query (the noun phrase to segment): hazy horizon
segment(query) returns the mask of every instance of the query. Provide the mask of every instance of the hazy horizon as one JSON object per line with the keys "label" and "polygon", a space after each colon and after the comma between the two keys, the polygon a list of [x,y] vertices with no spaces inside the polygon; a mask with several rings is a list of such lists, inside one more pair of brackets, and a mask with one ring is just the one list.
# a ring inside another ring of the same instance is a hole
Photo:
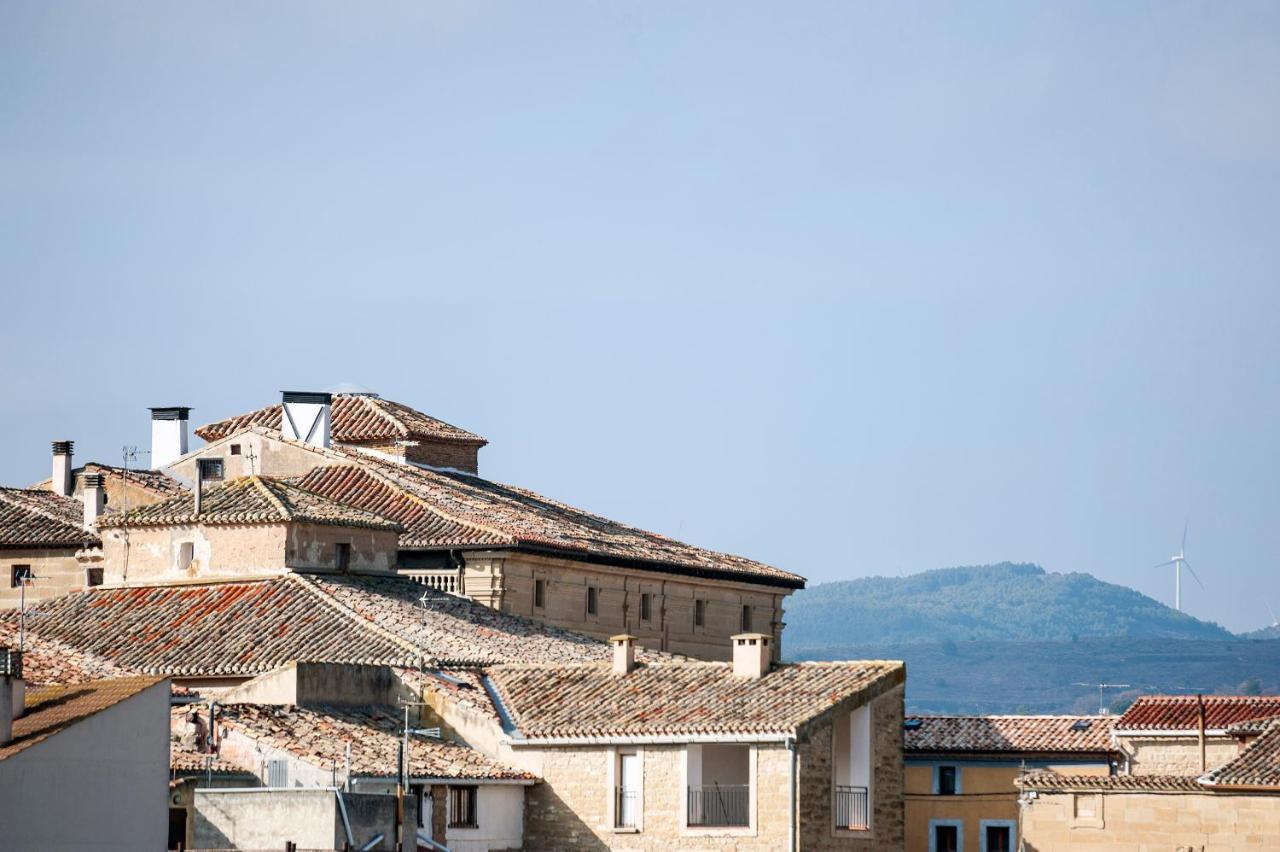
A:
{"label": "hazy horizon", "polygon": [[0,276],[4,315],[0,484],[24,485],[48,476],[50,439],[75,439],[77,459],[119,463],[121,445],[148,446],[147,406],[192,405],[193,426],[276,402],[280,391],[356,383],[488,437],[480,473],[702,546],[743,554],[822,581],[1008,561],[1089,573],[1171,603],[1172,569],[1152,569],[1175,553],[1188,518],[1187,556],[1208,589],[1184,578],[1184,611],[1241,632],[1265,626],[1280,603],[1280,457],[1276,445],[1280,379],[1280,7],[1265,3],[955,7],[895,4],[711,2],[679,8],[627,2],[302,4],[0,3]]}

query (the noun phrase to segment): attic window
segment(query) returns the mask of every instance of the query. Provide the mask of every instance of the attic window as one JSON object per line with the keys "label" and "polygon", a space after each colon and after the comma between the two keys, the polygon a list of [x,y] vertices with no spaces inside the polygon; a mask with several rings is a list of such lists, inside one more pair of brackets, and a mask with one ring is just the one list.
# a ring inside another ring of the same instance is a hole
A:
{"label": "attic window", "polygon": [[241,444],[231,444],[229,449],[230,455],[236,456],[241,455]]}
{"label": "attic window", "polygon": [[201,479],[206,481],[213,480],[222,480],[224,477],[224,471],[223,460],[220,458],[207,458],[198,460],[198,473]]}
{"label": "attic window", "polygon": [[922,720],[917,718],[905,720],[903,724],[904,729],[909,730],[916,730],[922,727]]}
{"label": "attic window", "polygon": [[17,588],[32,577],[32,570],[30,564],[15,564],[11,566],[11,579],[10,588]]}

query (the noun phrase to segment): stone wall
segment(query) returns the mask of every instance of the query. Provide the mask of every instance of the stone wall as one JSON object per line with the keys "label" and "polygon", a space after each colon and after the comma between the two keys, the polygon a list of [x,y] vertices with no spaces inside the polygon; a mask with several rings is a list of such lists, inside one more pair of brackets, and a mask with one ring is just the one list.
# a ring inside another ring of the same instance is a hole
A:
{"label": "stone wall", "polygon": [[[1180,737],[1134,737],[1124,736],[1116,738],[1121,749],[1129,755],[1130,774],[1139,775],[1166,774],[1179,775],[1198,775],[1202,773],[1198,740],[1196,736]],[[1208,736],[1206,740],[1205,759],[1207,771],[1223,766],[1239,755],[1240,747],[1234,738]]]}
{"label": "stone wall", "polygon": [[0,549],[0,610],[18,608],[22,596],[20,587],[11,585],[13,566],[18,565],[30,566],[32,573],[39,579],[26,585],[25,598],[28,604],[57,596],[85,587],[85,568],[76,559],[76,548],[60,549]]}
{"label": "stone wall", "polygon": [[1076,819],[1076,793],[1042,793],[1023,810],[1022,828],[1026,852],[1052,852],[1056,850],[1122,850],[1142,852],[1233,852],[1249,850],[1280,849],[1280,794],[1182,793],[1106,793],[1094,796],[1100,819]]}

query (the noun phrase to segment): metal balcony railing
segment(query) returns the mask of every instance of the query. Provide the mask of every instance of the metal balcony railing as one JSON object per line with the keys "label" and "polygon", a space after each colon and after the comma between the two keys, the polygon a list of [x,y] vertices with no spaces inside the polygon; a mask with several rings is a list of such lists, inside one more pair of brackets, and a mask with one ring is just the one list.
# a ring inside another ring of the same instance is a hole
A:
{"label": "metal balcony railing", "polygon": [[749,785],[705,785],[688,787],[687,824],[693,827],[744,827],[749,825],[749,803],[750,789]]}
{"label": "metal balcony railing", "polygon": [[22,652],[15,649],[4,648],[0,648],[0,676],[7,676],[17,678],[22,678]]}
{"label": "metal balcony railing", "polygon": [[834,789],[834,806],[836,827],[848,829],[865,829],[869,826],[868,809],[868,787],[837,785]]}
{"label": "metal balcony railing", "polygon": [[615,828],[636,828],[638,824],[641,791],[633,788],[617,787],[615,791]]}

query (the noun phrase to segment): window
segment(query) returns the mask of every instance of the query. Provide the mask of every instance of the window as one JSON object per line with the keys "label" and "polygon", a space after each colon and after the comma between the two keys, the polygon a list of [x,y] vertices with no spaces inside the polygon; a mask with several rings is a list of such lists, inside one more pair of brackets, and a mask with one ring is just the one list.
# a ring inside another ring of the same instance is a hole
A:
{"label": "window", "polygon": [[1003,820],[982,820],[980,824],[980,852],[1013,852],[1013,840],[1016,822]]}
{"label": "window", "polygon": [[17,588],[25,582],[32,578],[32,570],[30,564],[15,564],[11,566],[11,577],[10,582],[11,588]]}
{"label": "window", "polygon": [[348,543],[335,543],[335,563],[336,567],[339,572],[347,572],[350,566],[351,550],[351,545]]}
{"label": "window", "polygon": [[236,456],[241,455],[241,444],[231,444],[229,449],[230,455]]}
{"label": "window", "polygon": [[222,458],[204,458],[198,460],[198,474],[202,480],[208,481],[212,480],[215,481],[224,479],[224,467]]}
{"label": "window", "polygon": [[478,788],[474,786],[449,786],[448,816],[448,828],[478,828],[477,805],[477,796]]}
{"label": "window", "polygon": [[935,794],[940,795],[955,795],[959,793],[959,787],[958,768],[954,766],[937,766],[935,774]]}
{"label": "window", "polygon": [[650,622],[652,619],[652,595],[649,593],[642,593],[640,600],[640,617],[643,622]]}
{"label": "window", "polygon": [[751,825],[751,812],[750,801],[752,762],[750,746],[737,744],[708,743],[687,745],[686,825],[690,827],[744,827]]}
{"label": "window", "polygon": [[178,570],[185,571],[189,569],[193,561],[194,551],[194,546],[192,542],[184,542],[180,544],[178,559]]}
{"label": "window", "polygon": [[962,822],[954,820],[936,820],[930,822],[929,852],[962,852],[961,843],[961,834]]}
{"label": "window", "polygon": [[636,751],[622,752],[617,754],[614,822],[616,828],[633,829],[639,828],[639,819],[642,800],[642,789],[640,756]]}
{"label": "window", "polygon": [[593,616],[598,614],[598,589],[595,587],[587,587],[586,608],[587,614]]}
{"label": "window", "polygon": [[533,604],[535,608],[545,608],[546,579],[535,579],[534,584],[534,600]]}
{"label": "window", "polygon": [[741,613],[741,632],[748,632],[752,630],[752,609],[750,605],[743,605]]}
{"label": "window", "polygon": [[872,747],[870,706],[865,704],[835,719],[833,725],[833,775],[835,826],[838,830],[870,830],[870,814],[869,803],[872,781]]}
{"label": "window", "polygon": [[694,627],[705,627],[706,601],[702,599],[695,599],[694,604]]}

